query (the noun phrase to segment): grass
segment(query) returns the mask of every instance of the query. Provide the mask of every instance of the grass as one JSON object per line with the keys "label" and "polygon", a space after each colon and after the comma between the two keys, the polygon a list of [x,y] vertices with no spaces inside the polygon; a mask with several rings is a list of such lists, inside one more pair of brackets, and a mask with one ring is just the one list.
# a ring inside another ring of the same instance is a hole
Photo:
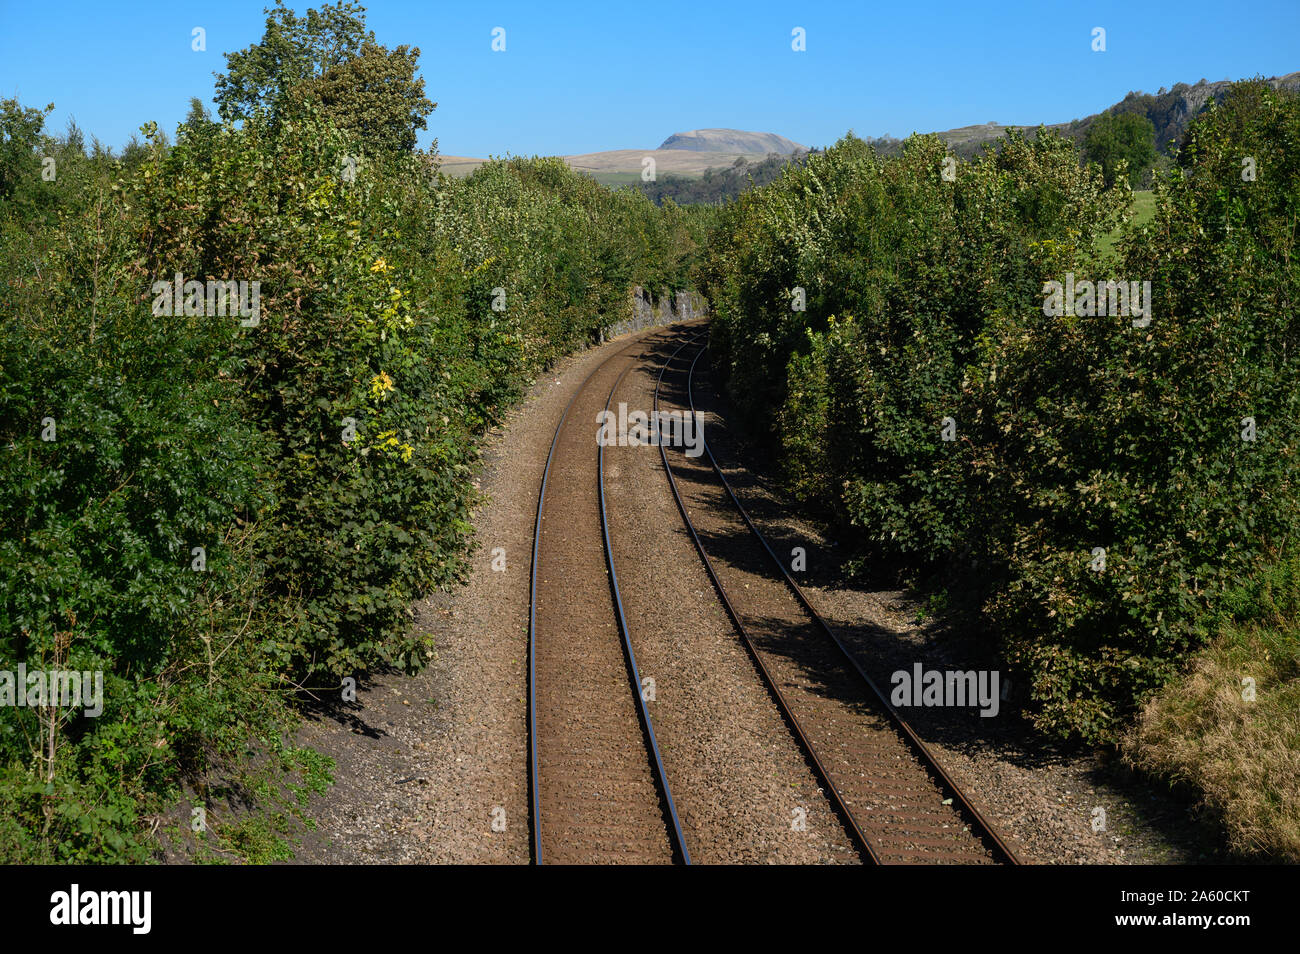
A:
{"label": "grass", "polygon": [[617,188],[627,185],[638,185],[641,181],[641,172],[584,172],[603,185],[613,188]]}
{"label": "grass", "polygon": [[[590,176],[603,185],[615,189],[628,185],[638,186],[642,181],[640,171],[584,171],[585,174]],[[685,179],[700,179],[703,173],[685,172],[668,172],[660,175],[670,175]]]}
{"label": "grass", "polygon": [[1189,670],[1150,700],[1122,744],[1128,761],[1138,768],[1177,783],[1190,783],[1202,793],[1205,804],[1219,815],[1233,850],[1273,861],[1300,862],[1300,613],[1295,612],[1300,596],[1300,571],[1294,563],[1280,566],[1265,581],[1248,612],[1259,619],[1227,625],[1207,647],[1194,656]]}
{"label": "grass", "polygon": [[1149,191],[1135,191],[1133,199],[1133,224],[1140,225],[1147,223],[1153,218],[1155,210],[1155,203],[1154,192]]}
{"label": "grass", "polygon": [[293,859],[303,830],[315,830],[316,824],[309,811],[311,797],[325,794],[332,782],[336,764],[332,758],[310,748],[271,744],[260,765],[250,770],[237,785],[220,785],[206,789],[207,798],[192,792],[186,806],[190,809],[203,805],[207,809],[204,827],[196,832],[186,824],[192,817],[187,810],[178,812],[183,824],[173,824],[166,829],[171,848],[189,856],[197,864],[269,864]]}
{"label": "grass", "polygon": [[1115,259],[1115,244],[1124,229],[1142,225],[1153,219],[1155,208],[1155,200],[1153,191],[1134,191],[1129,219],[1106,235],[1097,239],[1096,248],[1103,256],[1111,260]]}

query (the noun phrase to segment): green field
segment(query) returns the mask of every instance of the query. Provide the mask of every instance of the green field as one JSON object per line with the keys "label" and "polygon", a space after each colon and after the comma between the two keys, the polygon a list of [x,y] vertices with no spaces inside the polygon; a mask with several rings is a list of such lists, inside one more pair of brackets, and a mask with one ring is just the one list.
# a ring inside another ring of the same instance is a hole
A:
{"label": "green field", "polygon": [[1115,244],[1124,228],[1132,226],[1140,226],[1150,221],[1154,215],[1155,205],[1154,192],[1149,191],[1134,191],[1132,204],[1129,211],[1130,217],[1127,223],[1121,225],[1104,236],[1098,238],[1096,244],[1097,249],[1104,257],[1115,258]]}
{"label": "green field", "polygon": [[1134,196],[1133,211],[1135,224],[1140,225],[1144,224],[1152,219],[1155,209],[1155,201],[1154,192],[1149,191],[1135,191]]}

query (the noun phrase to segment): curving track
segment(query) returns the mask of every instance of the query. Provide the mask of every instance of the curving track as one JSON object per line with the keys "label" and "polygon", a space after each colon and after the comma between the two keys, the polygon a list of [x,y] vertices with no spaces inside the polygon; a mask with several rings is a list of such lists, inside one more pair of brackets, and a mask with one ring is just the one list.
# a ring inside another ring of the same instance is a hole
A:
{"label": "curving track", "polygon": [[[868,860],[877,863],[916,864],[937,863],[1018,864],[1016,855],[965,796],[823,618],[818,614],[740,503],[705,440],[703,457],[693,460],[660,447],[663,463],[682,517],[719,595],[771,692],[828,789],[830,797]],[[686,367],[674,372],[679,407],[692,413],[697,412],[692,391],[696,365],[706,349],[701,345]],[[657,411],[667,368],[675,363],[671,358],[662,368],[654,396]]]}
{"label": "curving track", "polygon": [[639,679],[619,596],[604,506],[603,449],[596,445],[596,413],[606,407],[623,376],[642,356],[650,335],[602,361],[579,386],[557,425],[539,492],[531,575],[529,654],[529,740],[534,862],[541,863],[669,863],[689,860],[649,716],[639,690]]}
{"label": "curving track", "polygon": [[[657,412],[666,382],[679,408],[696,413],[692,385],[704,345],[678,358],[700,339],[679,325],[638,339],[601,362],[579,385],[557,424],[539,490],[530,582],[529,651],[529,742],[533,861],[540,863],[691,863],[647,706],[640,696],[640,676],[621,597],[606,504],[603,448],[595,442],[596,413],[608,409],[625,374],[665,345],[679,342],[655,378],[653,408]],[[706,440],[702,458],[659,449],[676,505],[714,587],[760,675],[864,859],[876,863],[1018,863],[1015,855],[948,776],[825,620],[816,612],[736,497]]]}

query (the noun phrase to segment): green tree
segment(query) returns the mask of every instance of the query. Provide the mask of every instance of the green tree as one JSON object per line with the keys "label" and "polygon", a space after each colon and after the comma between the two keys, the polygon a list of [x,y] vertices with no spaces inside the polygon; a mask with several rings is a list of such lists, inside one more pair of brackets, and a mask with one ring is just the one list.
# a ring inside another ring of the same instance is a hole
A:
{"label": "green tree", "polygon": [[1107,186],[1113,185],[1118,175],[1121,162],[1127,162],[1127,180],[1135,187],[1157,159],[1153,123],[1143,115],[1131,112],[1103,114],[1094,121],[1084,136],[1084,151],[1087,161],[1096,163],[1101,167]]}
{"label": "green tree", "polygon": [[212,123],[210,112],[198,97],[190,97],[190,109],[184,121],[185,125],[193,127],[202,127]]}
{"label": "green tree", "polygon": [[416,77],[420,50],[403,44],[390,52],[366,29],[363,6],[342,2],[309,10],[301,18],[279,0],[275,8],[267,8],[266,30],[261,42],[226,56],[229,73],[217,75],[215,98],[223,121],[245,120],[262,111],[270,116],[272,129],[290,114],[300,117],[317,106],[337,127],[359,138],[367,152],[409,152],[415,147],[417,130],[427,128],[426,116],[437,106],[424,95],[424,81]]}
{"label": "green tree", "polygon": [[355,135],[367,152],[410,152],[416,146],[416,130],[427,128],[426,116],[437,106],[424,96],[424,80],[416,77],[420,49],[402,45],[391,51],[374,42],[366,41],[359,55],[333,67],[319,78],[304,81],[293,89],[293,98],[304,103],[316,102],[339,129]]}
{"label": "green tree", "polygon": [[374,33],[365,29],[364,6],[340,2],[309,10],[302,18],[279,0],[274,8],[263,8],[267,15],[265,31],[261,41],[243,50],[225,54],[228,72],[216,75],[216,101],[220,117],[226,121],[245,120],[260,110],[275,115],[288,90],[302,81],[322,76],[331,68],[359,55],[364,41],[375,41]]}
{"label": "green tree", "polygon": [[40,163],[36,153],[48,145],[49,139],[43,133],[45,117],[55,106],[51,103],[44,110],[23,107],[16,99],[2,99],[0,103],[0,200],[8,200],[14,196],[20,184],[26,184],[29,191],[34,190],[40,174]]}

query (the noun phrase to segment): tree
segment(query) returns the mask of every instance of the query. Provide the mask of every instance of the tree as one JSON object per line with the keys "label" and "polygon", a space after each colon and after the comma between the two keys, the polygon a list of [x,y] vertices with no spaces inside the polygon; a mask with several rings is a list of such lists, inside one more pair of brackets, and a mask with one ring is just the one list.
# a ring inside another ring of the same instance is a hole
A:
{"label": "tree", "polygon": [[1114,184],[1120,163],[1127,160],[1127,176],[1130,185],[1136,185],[1156,161],[1154,126],[1146,116],[1131,112],[1103,114],[1094,121],[1084,136],[1084,153],[1087,160],[1099,164],[1108,187]]}
{"label": "tree", "polygon": [[260,110],[275,115],[289,90],[302,81],[322,76],[331,68],[359,55],[364,42],[375,40],[373,32],[365,30],[364,7],[346,2],[325,5],[318,10],[310,9],[301,17],[279,0],[274,8],[264,8],[267,18],[263,40],[241,51],[225,54],[228,72],[216,75],[216,101],[220,117],[227,122],[247,119]]}
{"label": "tree", "polygon": [[55,106],[51,103],[44,110],[23,107],[15,98],[0,100],[0,199],[10,199],[21,184],[27,185],[27,191],[35,191],[41,170],[38,152],[48,147],[50,140],[43,133],[45,117]]}
{"label": "tree", "polygon": [[322,77],[301,82],[291,92],[291,98],[305,103],[318,102],[337,127],[356,136],[366,152],[410,152],[416,146],[416,130],[427,128],[426,116],[437,106],[424,96],[424,80],[415,78],[420,50],[403,45],[391,51],[371,41],[366,41],[359,55],[331,68]]}
{"label": "tree", "polygon": [[190,108],[179,133],[192,138],[206,138],[212,136],[220,127],[212,119],[209,111],[198,97],[190,97]]}
{"label": "tree", "polygon": [[261,42],[226,56],[229,73],[217,75],[215,98],[223,121],[245,120],[258,113],[266,113],[274,127],[290,114],[317,106],[341,129],[354,134],[367,152],[410,151],[415,147],[417,130],[427,128],[426,116],[437,106],[424,95],[424,79],[417,79],[419,49],[404,45],[390,51],[376,41],[373,31],[366,30],[363,6],[345,2],[329,4],[300,17],[278,0],[275,8],[267,8],[266,30]]}

